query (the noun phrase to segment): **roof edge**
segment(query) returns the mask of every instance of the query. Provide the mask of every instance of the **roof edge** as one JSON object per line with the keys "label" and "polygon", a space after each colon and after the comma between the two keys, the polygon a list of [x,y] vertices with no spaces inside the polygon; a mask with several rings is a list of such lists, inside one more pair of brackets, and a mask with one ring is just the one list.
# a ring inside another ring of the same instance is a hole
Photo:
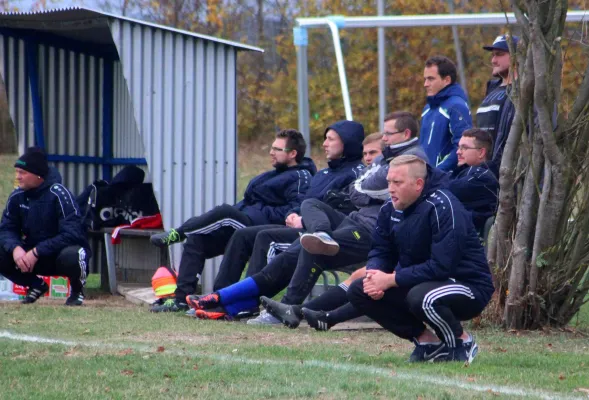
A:
{"label": "roof edge", "polygon": [[264,53],[262,48],[237,42],[197,33],[179,29],[168,26],[145,21],[102,11],[87,7],[82,7],[74,6],[72,7],[68,7],[35,11],[21,12],[1,12],[0,15],[11,16],[28,16],[48,14],[58,13],[68,11],[87,11],[104,17],[116,19],[132,23],[160,29],[180,34],[231,46],[243,50],[254,51]]}

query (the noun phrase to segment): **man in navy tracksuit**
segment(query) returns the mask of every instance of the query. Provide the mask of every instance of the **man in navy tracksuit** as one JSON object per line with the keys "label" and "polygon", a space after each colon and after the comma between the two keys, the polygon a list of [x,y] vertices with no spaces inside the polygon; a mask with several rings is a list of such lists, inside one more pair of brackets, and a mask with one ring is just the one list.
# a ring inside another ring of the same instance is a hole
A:
{"label": "man in navy tracksuit", "polygon": [[[399,156],[391,162],[387,178],[391,200],[384,205],[379,216],[367,265],[367,277],[353,282],[348,292],[348,299],[357,310],[373,319],[386,329],[400,337],[415,342],[415,348],[410,358],[412,362],[435,360],[472,362],[478,350],[474,338],[463,330],[460,321],[470,319],[480,314],[489,301],[494,291],[491,275],[483,249],[469,214],[455,196],[448,190],[439,188],[446,177],[444,173],[429,166],[416,156]],[[426,328],[425,322],[434,329],[435,334]]]}
{"label": "man in navy tracksuit", "polygon": [[456,81],[456,68],[452,61],[445,57],[436,56],[427,60],[424,72],[424,85],[427,95],[427,103],[422,113],[420,136],[420,144],[428,156],[430,164],[444,171],[451,171],[457,167],[456,151],[463,131],[472,127],[472,121],[467,98],[463,90]]}
{"label": "man in navy tracksuit", "polygon": [[464,131],[458,147],[458,167],[452,174],[448,188],[461,202],[472,215],[472,220],[479,235],[483,237],[485,223],[487,219],[495,215],[498,201],[499,183],[497,178],[488,164],[493,156],[493,139],[490,132],[476,128]]}
{"label": "man in navy tracksuit", "polygon": [[[277,225],[263,225],[248,227],[235,233],[227,246],[226,251],[214,284],[214,291],[218,290],[238,282],[249,258],[248,277],[262,269],[272,257],[285,250],[298,238],[303,229],[300,204],[286,212],[286,227]],[[357,178],[363,171],[362,157],[364,130],[362,124],[354,121],[341,120],[331,125],[325,129],[323,146],[328,162],[328,167],[318,172],[311,181],[309,189],[306,193],[305,199],[325,200],[329,192],[342,190]]]}
{"label": "man in navy tracksuit", "polygon": [[153,305],[151,311],[156,312],[179,311],[188,310],[185,298],[195,292],[199,276],[202,272],[206,259],[223,254],[226,246],[232,236],[237,230],[250,226],[283,223],[289,210],[299,206],[304,198],[316,169],[312,160],[304,157],[306,144],[301,133],[295,130],[284,130],[277,133],[270,152],[274,169],[257,176],[250,181],[244,193],[244,199],[235,205],[224,204],[216,207],[200,216],[191,218],[185,222],[178,228],[151,237],[151,243],[161,247],[186,240],[178,274],[177,287],[174,298]]}
{"label": "man in navy tracksuit", "polygon": [[27,293],[22,303],[27,304],[33,303],[50,289],[48,285],[37,276],[68,276],[71,286],[71,293],[65,304],[69,306],[81,306],[84,299],[83,289],[85,282],[90,253],[83,229],[79,210],[70,191],[61,184],[61,177],[57,169],[49,167],[45,153],[40,148],[30,148],[15,162],[16,176],[19,187],[9,196],[0,225],[0,274],[17,284],[28,287]]}

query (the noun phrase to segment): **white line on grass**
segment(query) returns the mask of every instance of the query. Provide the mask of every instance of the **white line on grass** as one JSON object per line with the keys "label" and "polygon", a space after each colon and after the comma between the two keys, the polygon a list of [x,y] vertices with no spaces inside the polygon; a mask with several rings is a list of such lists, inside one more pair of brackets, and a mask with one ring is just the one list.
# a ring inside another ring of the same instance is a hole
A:
{"label": "white line on grass", "polygon": [[[570,400],[582,400],[588,397],[567,396],[560,393],[554,393],[538,390],[526,390],[519,388],[507,386],[487,385],[480,385],[462,382],[448,377],[438,377],[416,373],[396,372],[387,369],[356,364],[326,362],[312,359],[294,362],[283,360],[261,360],[225,355],[217,355],[187,351],[166,350],[167,354],[205,358],[221,362],[232,363],[242,363],[254,365],[276,365],[292,367],[314,367],[339,371],[361,373],[384,376],[390,379],[396,379],[413,381],[447,387],[457,388],[469,391],[484,392],[492,392],[498,394],[525,397],[534,397],[547,400],[557,399]],[[122,344],[118,345],[100,342],[83,342],[48,338],[12,333],[8,331],[0,331],[0,339],[6,339],[27,342],[49,344],[56,344],[68,346],[83,346],[96,348],[125,349],[131,348],[136,351],[150,353],[157,352],[154,348],[149,346],[132,344]]]}

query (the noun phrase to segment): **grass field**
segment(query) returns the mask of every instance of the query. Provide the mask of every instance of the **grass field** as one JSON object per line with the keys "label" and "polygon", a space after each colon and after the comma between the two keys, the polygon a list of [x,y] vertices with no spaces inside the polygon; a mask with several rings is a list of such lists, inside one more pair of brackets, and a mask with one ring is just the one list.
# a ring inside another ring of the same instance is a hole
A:
{"label": "grass field", "polygon": [[14,188],[14,163],[17,157],[16,155],[0,155],[0,209],[3,210],[7,198]]}
{"label": "grass field", "polygon": [[509,398],[588,398],[589,387],[589,309],[585,309],[575,328],[559,331],[519,332],[508,333],[488,327],[474,331],[481,348],[480,354],[472,365],[448,364],[409,365],[406,361],[411,345],[381,330],[316,332],[306,328],[291,330],[280,327],[256,327],[237,322],[200,321],[177,314],[150,314],[145,307],[135,306],[118,297],[109,296],[98,291],[99,276],[91,276],[86,306],[74,309],[64,307],[61,301],[43,300],[31,307],[15,303],[0,303],[0,399],[58,398],[75,399],[195,398],[202,399],[316,398],[323,399],[390,398],[400,399]]}

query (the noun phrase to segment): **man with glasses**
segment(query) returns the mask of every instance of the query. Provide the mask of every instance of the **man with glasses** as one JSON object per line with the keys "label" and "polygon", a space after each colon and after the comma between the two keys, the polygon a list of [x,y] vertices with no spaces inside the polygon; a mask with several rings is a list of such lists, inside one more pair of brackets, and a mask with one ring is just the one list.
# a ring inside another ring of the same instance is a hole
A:
{"label": "man with glasses", "polygon": [[493,216],[497,210],[499,183],[497,178],[490,168],[488,163],[493,157],[493,139],[490,132],[476,128],[463,131],[457,151],[458,167],[452,174],[450,182],[449,189],[471,213],[473,222],[478,233],[482,236],[485,224],[488,218]]}
{"label": "man with glasses", "polygon": [[163,247],[186,240],[178,274],[177,288],[174,297],[153,305],[151,311],[156,312],[181,311],[189,309],[184,298],[195,292],[199,276],[202,272],[206,259],[223,254],[227,242],[237,230],[254,225],[277,224],[283,223],[288,211],[299,206],[309,188],[312,177],[316,170],[313,160],[304,157],[306,144],[302,134],[296,130],[288,129],[277,133],[271,147],[270,154],[273,170],[261,174],[251,180],[246,189],[243,200],[234,205],[222,204],[203,214],[189,219],[179,227],[151,237],[152,244]]}
{"label": "man with glasses", "polygon": [[[248,275],[255,273],[265,266],[268,259],[282,252],[299,237],[299,233],[303,231],[303,226],[299,204],[286,212],[286,220],[280,224],[251,226],[238,231],[233,235],[228,244],[214,284],[214,291],[238,282],[249,259]],[[359,176],[364,168],[362,164],[364,129],[360,123],[345,120],[334,123],[325,130],[323,147],[328,163],[328,167],[318,172],[312,179],[304,199],[313,199],[326,200],[329,193],[338,192],[345,188]],[[263,233],[259,242],[257,237]]]}

